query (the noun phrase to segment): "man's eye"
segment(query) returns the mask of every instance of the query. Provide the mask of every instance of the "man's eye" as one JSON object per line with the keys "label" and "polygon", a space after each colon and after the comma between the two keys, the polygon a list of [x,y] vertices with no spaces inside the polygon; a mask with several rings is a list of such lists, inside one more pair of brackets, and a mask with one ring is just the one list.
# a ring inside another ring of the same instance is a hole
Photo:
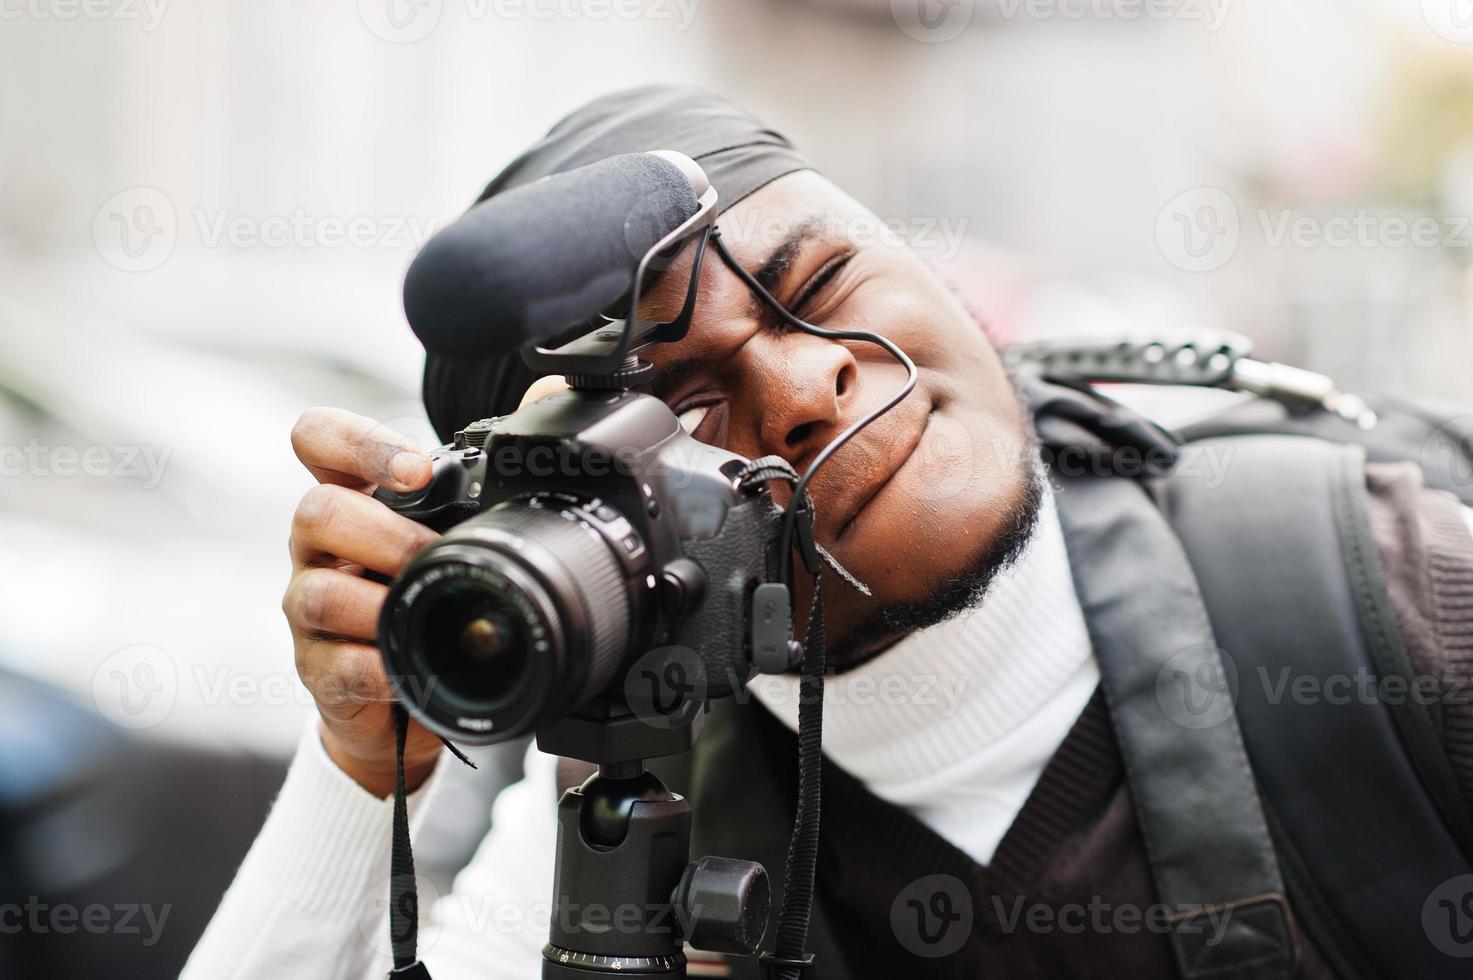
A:
{"label": "man's eye", "polygon": [[710,412],[711,406],[705,405],[691,408],[679,414],[678,419],[683,429],[692,436]]}

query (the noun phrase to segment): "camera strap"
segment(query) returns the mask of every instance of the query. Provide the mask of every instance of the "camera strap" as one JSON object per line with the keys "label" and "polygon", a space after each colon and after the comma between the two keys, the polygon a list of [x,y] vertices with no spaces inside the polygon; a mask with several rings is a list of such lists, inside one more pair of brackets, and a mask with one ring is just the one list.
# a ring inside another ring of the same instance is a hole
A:
{"label": "camera strap", "polygon": [[799,752],[799,784],[793,831],[786,860],[784,891],[773,952],[762,957],[764,972],[777,980],[801,980],[813,965],[813,956],[805,951],[815,889],[820,836],[823,696],[826,661],[821,577],[815,569],[800,678],[798,740]]}
{"label": "camera strap", "polygon": [[[410,717],[402,704],[396,702],[393,706],[395,727],[396,771],[393,805],[388,921],[393,961],[393,967],[388,976],[397,980],[431,980],[430,974],[417,955],[419,903],[408,816],[404,764],[404,754]],[[441,738],[442,743],[463,764],[477,768],[474,762],[447,740]]]}
{"label": "camera strap", "polygon": [[[751,461],[737,479],[742,486],[774,480],[788,482],[796,495],[787,508],[793,529],[792,545],[812,578],[813,586],[800,671],[798,743],[799,749],[799,782],[793,829],[785,864],[783,896],[773,949],[759,959],[764,975],[772,980],[801,980],[815,961],[806,950],[815,887],[821,825],[822,726],[823,696],[826,661],[821,571],[824,560],[833,560],[817,546],[813,536],[814,502],[791,465],[779,456],[768,456]],[[791,559],[786,552],[780,558],[785,562]]]}

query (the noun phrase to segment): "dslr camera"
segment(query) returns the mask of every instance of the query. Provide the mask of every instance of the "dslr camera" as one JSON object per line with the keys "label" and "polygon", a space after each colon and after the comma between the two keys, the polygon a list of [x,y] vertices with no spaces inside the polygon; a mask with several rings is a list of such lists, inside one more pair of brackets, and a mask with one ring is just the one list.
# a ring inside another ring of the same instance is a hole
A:
{"label": "dslr camera", "polygon": [[[651,744],[638,756],[655,756],[658,733],[694,721],[705,699],[731,694],[776,654],[784,670],[789,662],[786,597],[761,588],[777,579],[780,514],[764,484],[742,484],[748,460],[692,439],[664,403],[649,395],[602,388],[576,387],[541,399],[508,416],[475,422],[433,453],[433,478],[423,490],[404,495],[380,491],[379,498],[400,513],[446,533],[416,556],[390,588],[379,636],[388,673],[428,727],[449,738],[486,744],[545,729],[559,720],[566,735],[622,725]],[[555,744],[543,749],[581,757],[607,754],[598,744],[564,745],[554,731]]]}

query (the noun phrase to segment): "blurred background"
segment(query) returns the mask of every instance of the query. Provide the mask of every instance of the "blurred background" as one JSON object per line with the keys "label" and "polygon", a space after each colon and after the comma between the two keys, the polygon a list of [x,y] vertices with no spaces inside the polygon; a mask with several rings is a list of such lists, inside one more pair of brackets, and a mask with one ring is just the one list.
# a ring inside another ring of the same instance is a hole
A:
{"label": "blurred background", "polygon": [[[257,828],[312,706],[294,677],[289,636],[280,612],[289,514],[310,480],[289,452],[289,426],[310,405],[340,405],[431,442],[417,397],[421,353],[401,318],[399,280],[420,241],[461,212],[491,175],[567,110],[612,88],[658,80],[702,83],[763,115],[946,274],[1003,341],[1205,326],[1247,333],[1264,354],[1334,375],[1345,388],[1367,394],[1466,399],[1473,341],[1473,8],[1466,0],[456,0],[252,0],[0,0],[0,674],[0,903],[170,906],[163,929],[50,929],[0,932],[0,974],[174,976]],[[451,868],[461,856],[453,837],[425,860]]]}

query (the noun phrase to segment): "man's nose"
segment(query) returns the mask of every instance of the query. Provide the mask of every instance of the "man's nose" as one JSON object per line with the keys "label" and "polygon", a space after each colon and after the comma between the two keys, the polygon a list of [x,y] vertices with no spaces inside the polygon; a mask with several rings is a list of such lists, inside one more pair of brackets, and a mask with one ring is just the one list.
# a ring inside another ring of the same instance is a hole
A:
{"label": "man's nose", "polygon": [[767,393],[762,406],[761,439],[764,452],[778,454],[794,464],[815,454],[842,430],[857,384],[857,364],[850,350],[842,344],[806,334],[792,333],[774,339],[766,352],[769,362],[763,386]]}

